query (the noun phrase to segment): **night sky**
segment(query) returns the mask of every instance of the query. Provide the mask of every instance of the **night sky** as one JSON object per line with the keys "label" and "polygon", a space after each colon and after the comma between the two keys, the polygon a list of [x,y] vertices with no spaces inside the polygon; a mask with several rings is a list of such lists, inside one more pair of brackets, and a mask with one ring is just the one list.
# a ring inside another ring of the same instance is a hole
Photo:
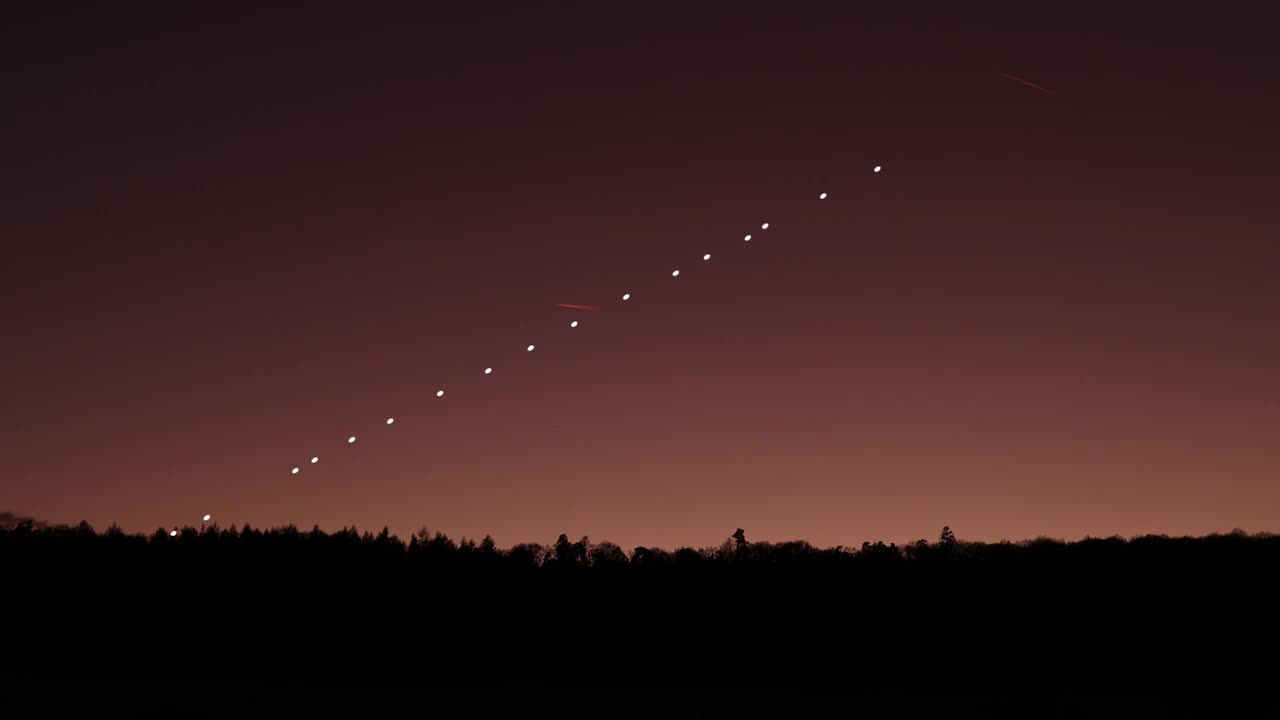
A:
{"label": "night sky", "polygon": [[30,8],[0,28],[0,240],[0,444],[0,511],[141,532],[213,518],[221,523],[436,530],[509,544],[585,535],[630,546],[714,545],[741,526],[751,539],[806,539],[821,545],[934,538],[945,523],[964,539],[1275,530],[1280,526],[1280,235],[1274,2],[1116,7],[881,3],[581,4],[413,3],[396,10],[255,9]]}

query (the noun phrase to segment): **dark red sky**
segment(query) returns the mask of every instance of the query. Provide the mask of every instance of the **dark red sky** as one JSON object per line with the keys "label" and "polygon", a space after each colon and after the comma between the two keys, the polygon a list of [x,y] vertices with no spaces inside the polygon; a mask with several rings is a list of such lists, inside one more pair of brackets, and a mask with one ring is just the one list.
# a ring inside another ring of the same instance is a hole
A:
{"label": "dark red sky", "polygon": [[[805,538],[822,545],[933,537],[945,523],[969,539],[1280,529],[1280,308],[1277,192],[1276,5],[1241,1],[1228,9],[997,6],[868,4],[682,5],[593,3],[440,11],[438,2],[397,11],[87,9],[5,20],[0,229],[3,244],[0,511],[148,531],[213,515],[222,523],[437,530],[511,543],[588,535],[626,545],[713,545],[740,526],[753,538]],[[1008,73],[1056,91],[1053,97],[1001,76]],[[556,303],[596,304],[596,312],[561,310]]]}

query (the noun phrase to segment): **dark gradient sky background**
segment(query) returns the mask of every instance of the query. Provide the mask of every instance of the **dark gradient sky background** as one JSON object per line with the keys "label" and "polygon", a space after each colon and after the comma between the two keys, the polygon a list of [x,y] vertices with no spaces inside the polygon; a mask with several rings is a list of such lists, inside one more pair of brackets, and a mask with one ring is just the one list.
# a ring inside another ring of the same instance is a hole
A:
{"label": "dark gradient sky background", "polygon": [[[0,511],[146,531],[214,516],[222,523],[437,530],[511,543],[587,535],[625,545],[713,545],[740,526],[753,538],[804,538],[823,545],[933,537],[947,523],[968,539],[1280,529],[1280,307],[1277,196],[1276,4],[1244,1],[1222,8],[1145,7],[866,3],[681,5],[426,3],[379,11],[82,8],[7,18],[3,32],[2,270]],[[1000,77],[1009,72],[1058,91],[1051,97]],[[560,302],[601,305],[590,314],[555,308]]]}

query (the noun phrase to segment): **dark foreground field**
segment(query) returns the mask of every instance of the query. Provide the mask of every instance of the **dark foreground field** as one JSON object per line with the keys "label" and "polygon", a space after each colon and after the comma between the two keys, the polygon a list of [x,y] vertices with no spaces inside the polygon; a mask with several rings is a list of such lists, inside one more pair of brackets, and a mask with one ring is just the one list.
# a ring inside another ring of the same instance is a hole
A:
{"label": "dark foreground field", "polygon": [[1192,538],[1154,537],[988,544],[957,542],[947,531],[938,542],[820,549],[801,543],[755,543],[731,538],[716,548],[670,552],[562,539],[551,546],[521,545],[507,550],[421,533],[406,544],[389,535],[214,528],[146,538],[87,528],[40,529],[22,526],[0,531],[5,626],[5,701],[10,717],[36,716],[40,708],[73,714],[118,704],[125,716],[205,713],[211,716],[376,717],[400,707],[463,717],[497,717],[537,710],[547,717],[787,716],[786,708],[813,717],[859,708],[876,717],[931,717],[944,710],[952,715],[1115,716],[1275,704],[1280,537],[1237,534]]}

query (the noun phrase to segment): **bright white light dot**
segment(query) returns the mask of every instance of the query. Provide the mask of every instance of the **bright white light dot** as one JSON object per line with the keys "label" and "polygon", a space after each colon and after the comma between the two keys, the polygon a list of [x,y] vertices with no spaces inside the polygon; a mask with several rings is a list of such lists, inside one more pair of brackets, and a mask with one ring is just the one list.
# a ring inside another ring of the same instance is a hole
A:
{"label": "bright white light dot", "polygon": [[744,240],[745,241],[749,242],[752,238],[753,237],[749,234],[747,235],[745,235]]}
{"label": "bright white light dot", "polygon": [[313,464],[318,463],[319,458],[317,457],[313,457],[310,462]]}
{"label": "bright white light dot", "polygon": [[484,369],[484,374],[488,375],[492,373],[492,369],[491,367]]}
{"label": "bright white light dot", "polygon": [[531,344],[527,346],[526,351],[528,352],[532,352],[535,348],[535,346]]}
{"label": "bright white light dot", "polygon": [[705,261],[709,260],[711,256],[708,252],[706,255],[705,253],[702,259]]}
{"label": "bright white light dot", "polygon": [[576,328],[578,325],[578,321],[573,321],[569,324],[571,328]]}
{"label": "bright white light dot", "polygon": [[766,231],[769,227],[769,222],[768,224],[767,222],[762,224],[761,229]]}
{"label": "bright white light dot", "polygon": [[678,277],[680,273],[680,271],[678,270],[676,270],[672,272],[672,277]]}
{"label": "bright white light dot", "polygon": [[176,537],[178,533],[176,530],[173,530],[169,533],[170,537]]}
{"label": "bright white light dot", "polygon": [[629,293],[625,293],[622,297],[623,300],[626,301],[630,299],[630,295]]}
{"label": "bright white light dot", "polygon": [[826,194],[825,192],[820,194],[819,199],[824,201],[827,197],[827,192]]}
{"label": "bright white light dot", "polygon": [[877,173],[881,171],[881,166],[877,165],[876,167],[875,165],[873,172]]}
{"label": "bright white light dot", "polygon": [[211,518],[211,514],[205,514],[202,519],[204,522],[208,522]]}
{"label": "bright white light dot", "polygon": [[443,397],[444,393],[444,391],[442,390],[438,390],[436,394],[436,397]]}
{"label": "bright white light dot", "polygon": [[352,444],[356,441],[356,437],[354,436],[350,436],[352,437],[349,437],[347,443]]}
{"label": "bright white light dot", "polygon": [[291,469],[291,474],[297,474],[300,472],[300,468],[296,467],[295,467]]}
{"label": "bright white light dot", "polygon": [[386,420],[386,424],[389,425],[393,424],[394,422],[394,418],[389,418]]}

